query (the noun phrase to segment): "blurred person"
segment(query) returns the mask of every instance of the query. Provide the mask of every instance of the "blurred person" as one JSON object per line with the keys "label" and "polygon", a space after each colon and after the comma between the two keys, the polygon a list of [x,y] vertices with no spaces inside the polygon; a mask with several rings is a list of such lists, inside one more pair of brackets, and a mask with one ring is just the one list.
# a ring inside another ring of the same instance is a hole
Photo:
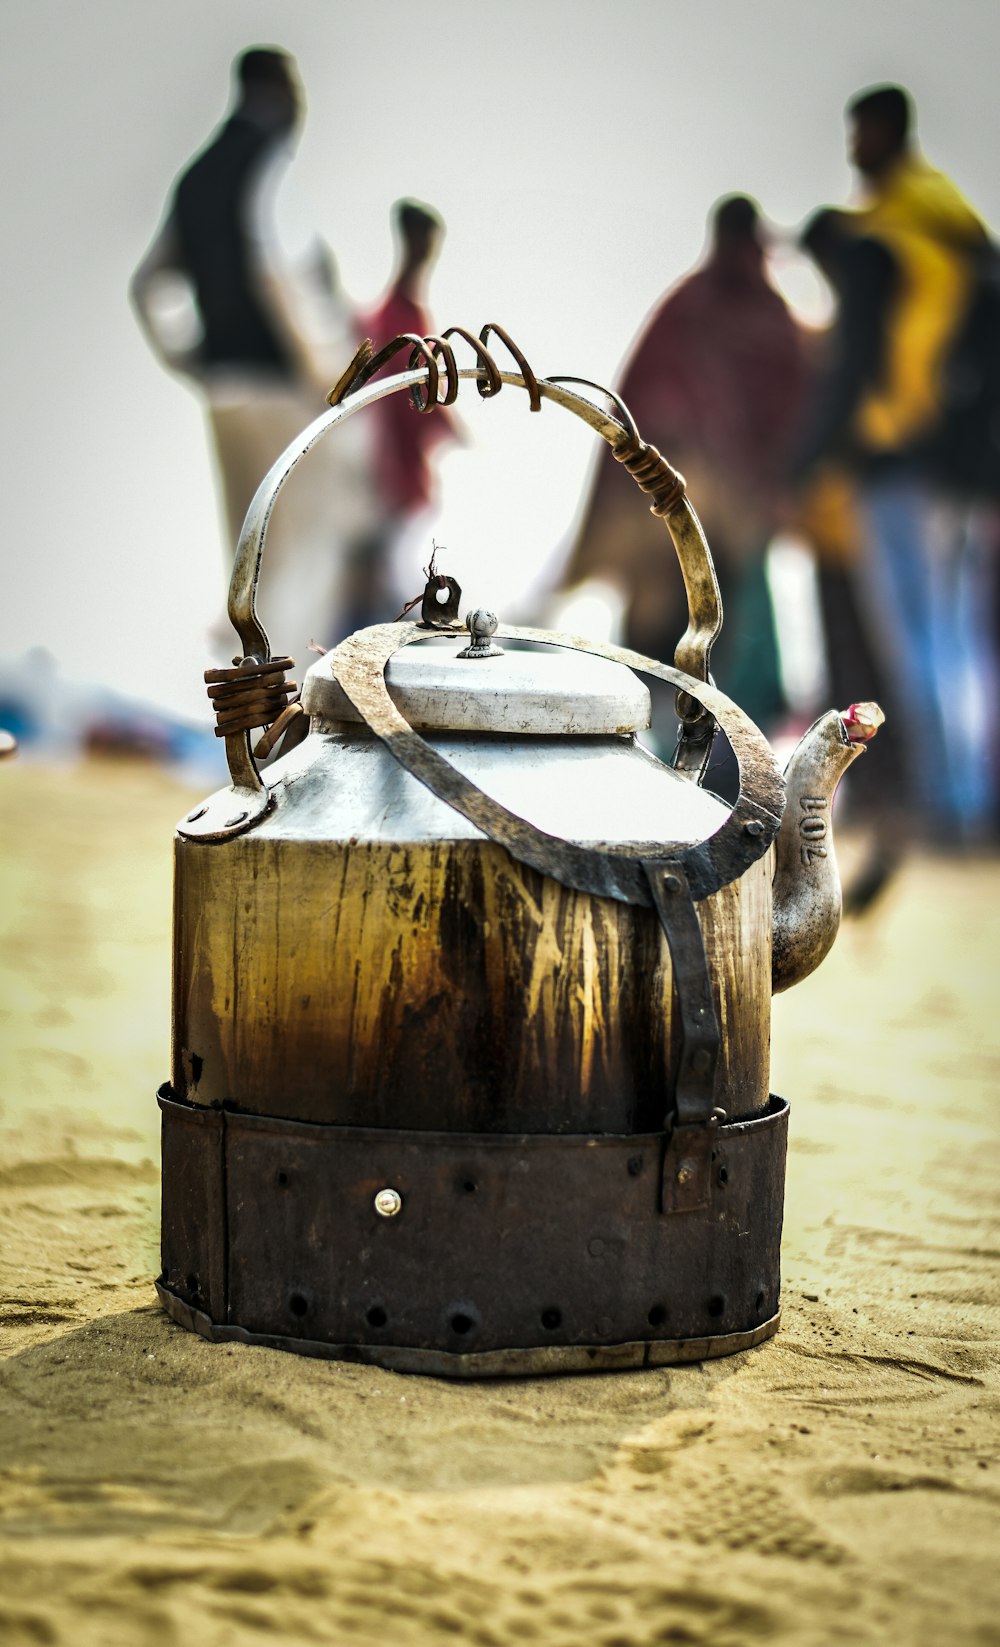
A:
{"label": "blurred person", "polygon": [[989,248],[985,225],[950,180],[927,164],[912,145],[910,100],[900,87],[884,86],[862,94],[848,105],[852,158],[862,177],[864,200],[859,211],[821,211],[808,225],[802,241],[833,289],[838,305],[826,362],[792,467],[800,482],[832,459],[855,479],[862,527],[859,616],[886,677],[889,708],[902,734],[905,787],[899,803],[886,802],[898,825],[944,842],[981,838],[993,828],[996,787],[994,748],[998,670],[994,635],[979,614],[993,608],[998,526],[988,462],[976,481],[950,464],[948,370],[976,291],[977,271]]}
{"label": "blurred person", "polygon": [[[377,350],[401,334],[428,335],[433,326],[425,303],[430,274],[443,240],[444,224],[440,216],[429,207],[408,198],[395,203],[391,216],[398,243],[398,268],[381,303],[364,324]],[[376,409],[379,433],[375,462],[381,497],[388,508],[399,517],[429,506],[433,496],[433,477],[429,457],[447,432],[447,422],[436,415],[413,415],[409,397],[397,394],[379,403]],[[389,363],[388,373],[402,369],[400,363]]]}
{"label": "blurred person", "polygon": [[[421,584],[420,567],[428,558],[436,494],[432,455],[457,429],[450,410],[440,408],[426,415],[416,411],[408,394],[396,393],[376,403],[369,412],[374,441],[373,461],[380,508],[385,517],[381,533],[354,562],[354,618],[357,623],[383,621]],[[362,329],[372,341],[376,352],[402,334],[428,335],[433,327],[426,305],[430,275],[444,236],[444,220],[430,207],[413,199],[400,199],[392,207],[391,220],[397,244],[397,267],[380,305],[364,320]],[[390,376],[407,369],[408,357],[403,351],[377,375]]]}
{"label": "blurred person", "polygon": [[[866,335],[857,304],[839,307],[828,330],[811,337],[811,403],[806,410],[806,431],[793,458],[788,516],[812,552],[823,653],[824,696],[828,702],[876,701],[887,715],[879,736],[878,759],[857,761],[837,801],[860,834],[862,850],[843,896],[845,914],[859,915],[868,910],[892,880],[904,856],[902,843],[910,829],[906,754],[894,684],[866,611],[870,597],[860,576],[864,532],[856,476],[834,450],[803,458],[811,439],[811,421],[825,394],[837,391],[831,380],[833,365],[853,352],[846,342],[856,328],[860,334],[855,348],[865,370],[878,371],[879,333],[871,343],[871,314]],[[838,234],[838,213],[820,212],[809,221],[800,239],[800,248],[813,259],[835,295],[842,289],[837,251],[840,247],[863,263],[868,249]]]}
{"label": "blurred person", "polygon": [[[756,202],[737,194],[720,200],[711,214],[709,255],[652,311],[629,354],[617,388],[643,436],[681,470],[713,551],[727,618],[712,660],[714,678],[760,724],[771,725],[783,711],[773,612],[765,575],[765,551],[779,521],[783,475],[805,389],[805,362],[800,332],[784,301],[769,280],[766,265],[767,238]],[[683,585],[664,525],[644,509],[631,481],[609,454],[603,454],[564,583],[572,588],[592,578],[607,578],[626,594],[626,643],[648,655],[669,659],[686,622]]]}
{"label": "blurred person", "polygon": [[[236,100],[232,112],[174,185],[162,226],[134,275],[129,292],[144,334],[163,365],[192,382],[204,399],[221,488],[230,558],[235,550],[248,506],[263,475],[295,435],[324,410],[324,397],[350,358],[356,343],[356,326],[338,286],[333,260],[296,195],[290,166],[304,105],[293,57],[276,48],[250,48],[235,61]],[[368,444],[359,420],[352,421],[310,453],[275,505],[260,582],[260,614],[279,651],[301,654],[315,635],[333,641],[343,632],[343,587],[351,546],[371,528],[374,517]],[[176,304],[178,285],[194,314],[179,337]],[[231,630],[221,619],[217,637],[220,650],[232,650]]]}

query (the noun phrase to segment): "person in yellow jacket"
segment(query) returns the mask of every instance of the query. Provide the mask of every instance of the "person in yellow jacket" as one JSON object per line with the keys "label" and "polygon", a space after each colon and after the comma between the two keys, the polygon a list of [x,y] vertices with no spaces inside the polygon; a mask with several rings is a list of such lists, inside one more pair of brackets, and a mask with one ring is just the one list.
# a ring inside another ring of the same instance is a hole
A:
{"label": "person in yellow jacket", "polygon": [[934,426],[941,403],[943,373],[950,349],[969,303],[977,256],[989,244],[985,224],[949,177],[930,165],[910,142],[910,99],[900,87],[885,86],[860,95],[848,107],[851,135],[851,158],[863,178],[864,202],[853,217],[857,233],[878,239],[895,258],[900,278],[889,329],[882,381],[869,392],[858,412],[857,433],[869,450],[892,452],[907,447]]}
{"label": "person in yellow jacket", "polygon": [[940,462],[942,424],[947,416],[946,373],[974,292],[979,262],[990,250],[986,226],[949,178],[928,164],[913,144],[911,100],[901,87],[880,86],[859,95],[847,106],[852,159],[862,178],[862,201],[856,210],[818,213],[802,240],[832,284],[839,303],[827,365],[794,467],[801,482],[832,458],[855,478],[865,538],[859,569],[866,615],[898,703],[908,780],[904,806],[920,833],[947,841],[984,837],[996,826],[995,737],[1000,672],[991,620],[998,540],[996,506],[973,498],[963,484],[949,479]]}

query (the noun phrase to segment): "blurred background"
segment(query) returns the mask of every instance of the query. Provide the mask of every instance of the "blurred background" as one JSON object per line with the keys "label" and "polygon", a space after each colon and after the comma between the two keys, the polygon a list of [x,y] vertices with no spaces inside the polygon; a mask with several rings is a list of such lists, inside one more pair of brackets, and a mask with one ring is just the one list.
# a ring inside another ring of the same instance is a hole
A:
{"label": "blurred background", "polygon": [[[201,675],[227,585],[219,508],[198,395],[157,367],[129,310],[127,284],[158,224],[173,181],[227,112],[232,59],[252,43],[278,43],[296,56],[308,103],[294,168],[353,305],[370,313],[393,268],[389,207],[404,194],[433,204],[448,228],[427,296],[436,323],[501,321],[543,375],[568,372],[611,383],[650,306],[701,256],[711,203],[734,189],[755,196],[771,221],[792,231],[818,205],[852,198],[842,110],[850,95],[877,80],[898,80],[914,94],[922,145],[994,225],[1000,222],[1000,179],[996,167],[996,7],[983,0],[943,8],[922,0],[842,0],[835,8],[767,0],[756,6],[624,0],[613,10],[592,0],[514,0],[492,9],[434,0],[422,6],[230,0],[139,9],[127,0],[36,0],[6,10],[3,55],[6,391],[2,404],[7,568],[0,618],[0,658],[44,646],[67,682],[95,681],[208,725]],[[532,591],[559,578],[595,452],[590,433],[555,410],[529,420],[522,396],[461,404],[464,441],[442,454],[437,535],[469,597],[529,617]],[[787,244],[771,254],[774,278],[807,322],[822,322],[830,299],[809,263]],[[416,591],[427,543],[414,550]]]}
{"label": "blurred background", "polygon": [[[4,578],[0,602],[0,727],[20,736],[20,753],[0,764],[0,1360],[7,1357],[1,1499],[17,1541],[0,1577],[17,1641],[245,1640],[262,1628],[339,1641],[438,1640],[457,1593],[477,1640],[553,1629],[552,1639],[820,1640],[827,1619],[842,1640],[995,1640],[995,1470],[985,1426],[996,1404],[998,1083],[996,730],[997,512],[956,514],[940,560],[961,630],[943,660],[962,680],[946,703],[931,701],[925,669],[843,784],[838,843],[853,914],[821,970],[775,1002],[772,1086],[794,1102],[784,1255],[786,1328],[769,1355],[720,1369],[727,1393],[699,1367],[593,1385],[487,1398],[400,1407],[374,1368],[326,1369],[291,1356],[212,1363],[151,1304],[158,1245],[159,1085],[170,1069],[172,827],[228,778],[202,678],[238,649],[224,620],[239,479],[245,496],[286,441],[230,442],[232,496],[221,491],[208,424],[240,409],[240,385],[164,371],[138,324],[136,271],[150,262],[175,181],[231,111],[233,59],[256,44],[293,54],[306,98],[292,171],[302,223],[332,249],[341,335],[324,380],[303,382],[294,430],[314,415],[376,311],[385,326],[418,299],[436,326],[503,324],[541,376],[574,374],[633,392],[641,429],[686,473],[726,578],[727,620],[715,664],[720,682],[786,749],[815,713],[901,684],[895,655],[916,557],[889,596],[864,592],[871,526],[925,525],[919,489],[890,497],[872,468],[848,477],[872,508],[813,555],[798,510],[804,478],[831,444],[848,342],[866,371],[879,352],[867,323],[881,260],[836,291],[836,234],[797,241],[818,207],[861,204],[844,108],[864,87],[896,81],[913,95],[920,148],[1000,233],[997,0],[616,0],[409,0],[85,0],[8,0],[2,24],[4,394],[2,400]],[[327,646],[347,619],[393,618],[439,543],[439,567],[505,620],[619,631],[663,657],[683,628],[678,568],[662,527],[653,548],[628,534],[651,521],[637,492],[602,516],[596,438],[576,420],[511,390],[485,404],[465,385],[451,435],[392,482],[345,428],[307,458],[279,500],[289,554],[298,636],[262,587],[272,646],[307,667],[306,635]],[[336,614],[323,590],[322,533],[363,471],[385,508]],[[721,289],[684,285],[672,335],[635,352],[649,313],[705,259],[714,204],[733,193],[759,201],[760,220],[730,211]],[[425,202],[446,228],[411,294],[399,289],[395,201]],[[889,681],[872,677],[857,609],[882,621]],[[983,782],[951,796],[945,774],[955,754]],[[808,359],[810,391],[783,355],[793,332]],[[615,584],[626,547],[650,578]],[[773,594],[781,679],[775,676],[764,582]],[[684,384],[658,433],[657,391]],[[324,450],[345,454],[325,493]],[[744,325],[737,286],[762,323]],[[409,435],[421,420],[396,396]],[[366,1614],[334,1610],[334,1591]]]}

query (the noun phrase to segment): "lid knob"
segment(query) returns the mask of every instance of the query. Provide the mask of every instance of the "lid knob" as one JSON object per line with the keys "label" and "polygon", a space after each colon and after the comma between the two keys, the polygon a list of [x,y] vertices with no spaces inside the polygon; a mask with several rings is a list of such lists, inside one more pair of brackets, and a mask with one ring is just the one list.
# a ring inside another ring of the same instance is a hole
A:
{"label": "lid knob", "polygon": [[490,639],[497,629],[498,619],[494,613],[485,609],[475,609],[466,616],[466,626],[472,638],[471,644],[457,654],[458,658],[479,659],[494,657],[503,655],[502,648]]}

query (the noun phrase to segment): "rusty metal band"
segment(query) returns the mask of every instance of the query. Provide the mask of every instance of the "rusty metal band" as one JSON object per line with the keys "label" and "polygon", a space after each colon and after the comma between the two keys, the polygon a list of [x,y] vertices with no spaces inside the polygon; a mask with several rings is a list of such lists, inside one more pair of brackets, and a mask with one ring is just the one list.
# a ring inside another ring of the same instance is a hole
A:
{"label": "rusty metal band", "polygon": [[[438,397],[440,342],[460,335],[476,352],[476,366],[451,369],[447,360],[448,396],[459,379],[473,380],[483,398],[491,398],[503,384],[526,390],[533,410],[545,399],[575,414],[605,440],[642,489],[653,499],[652,508],[665,520],[678,558],[688,603],[688,625],[675,652],[675,666],[700,681],[708,681],[710,651],[723,619],[715,570],[702,528],[675,472],[653,448],[644,447],[631,417],[619,419],[565,386],[571,381],[586,386],[588,379],[537,379],[525,360],[522,373],[500,372],[485,346],[492,330],[521,363],[524,357],[499,326],[485,327],[479,341],[461,328],[448,328],[439,339],[407,338],[412,358],[423,357],[426,365],[343,392],[345,381],[349,386],[385,364],[386,351],[370,357],[363,346],[333,392],[338,402],[311,423],[284,451],[264,477],[250,505],[236,551],[229,595],[229,616],[240,638],[245,658],[263,662],[270,658],[270,643],[256,611],[256,593],[269,519],[278,493],[291,472],[313,445],[354,413],[394,393],[409,389],[420,410],[432,409]],[[682,690],[677,703],[683,732],[674,765],[685,775],[698,781],[704,774],[714,729],[706,701]],[[227,756],[235,789],[263,796],[263,787],[254,762],[247,731],[226,737]],[[258,814],[267,808],[263,798],[257,804]]]}
{"label": "rusty metal band", "polygon": [[648,907],[656,905],[646,864],[676,863],[693,900],[703,899],[734,880],[766,852],[779,828],[785,787],[769,745],[750,719],[717,689],[627,649],[532,628],[500,626],[496,637],[553,645],[602,657],[666,681],[701,701],[726,732],[739,767],[740,793],[731,813],[717,833],[695,844],[651,842],[636,846],[597,848],[568,842],[544,832],[499,804],[460,773],[410,726],[389,695],[384,674],[386,662],[399,648],[427,637],[425,631],[411,623],[373,626],[346,639],[332,655],[334,674],[353,706],[396,761],[434,794],[521,861],[576,890]]}
{"label": "rusty metal band", "polygon": [[[776,1325],[788,1107],[774,1098],[760,1117],[696,1131],[706,1141],[704,1193],[684,1204],[660,1205],[660,1151],[666,1147],[671,1183],[687,1175],[687,1131],[625,1135],[477,1134],[323,1125],[182,1104],[165,1088],[160,1091],[163,1169],[161,1298],[175,1319],[214,1338],[234,1336],[322,1356],[367,1360],[425,1371],[494,1373],[593,1367],[663,1363],[748,1347]],[[397,1194],[394,1214],[380,1217],[376,1197],[389,1185]],[[261,1239],[263,1207],[271,1239]]]}

